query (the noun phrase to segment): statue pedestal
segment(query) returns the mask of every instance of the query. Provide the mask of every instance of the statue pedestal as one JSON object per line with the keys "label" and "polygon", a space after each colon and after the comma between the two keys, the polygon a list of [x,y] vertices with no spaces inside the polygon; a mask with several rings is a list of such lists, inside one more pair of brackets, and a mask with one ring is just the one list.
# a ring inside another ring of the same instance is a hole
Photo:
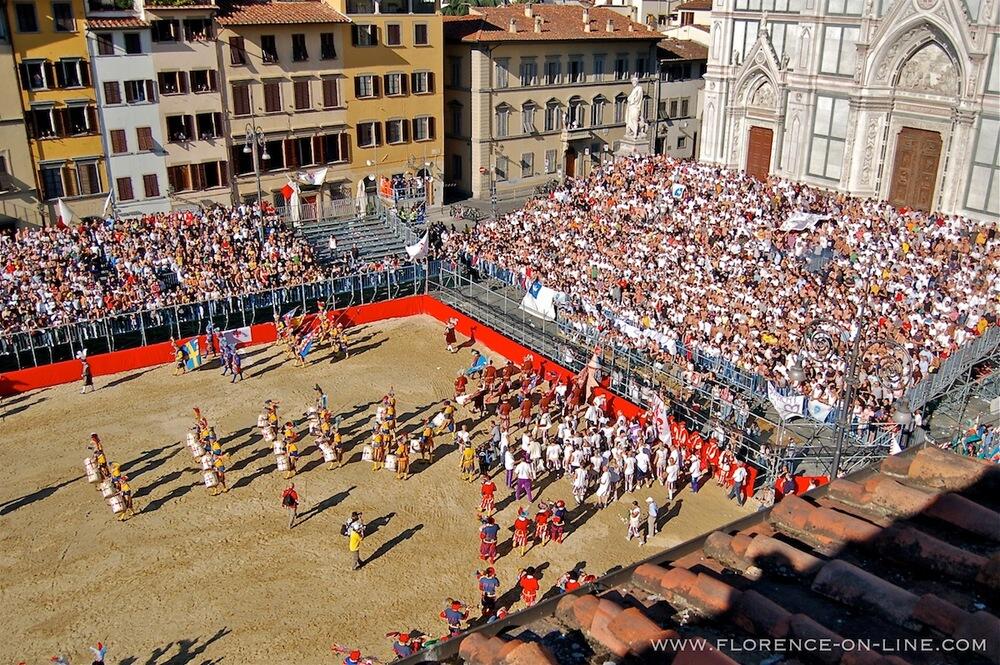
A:
{"label": "statue pedestal", "polygon": [[625,135],[619,142],[619,146],[615,156],[642,155],[648,155],[651,153],[648,136],[644,135],[637,137]]}

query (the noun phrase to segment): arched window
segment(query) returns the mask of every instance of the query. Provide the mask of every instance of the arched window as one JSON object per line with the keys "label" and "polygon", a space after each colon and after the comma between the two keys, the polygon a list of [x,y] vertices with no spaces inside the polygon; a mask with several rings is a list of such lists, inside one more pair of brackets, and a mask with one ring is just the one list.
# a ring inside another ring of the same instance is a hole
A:
{"label": "arched window", "polygon": [[578,129],[585,126],[585,102],[580,96],[572,96],[569,101],[569,105],[567,122],[569,129]]}
{"label": "arched window", "polygon": [[627,101],[627,96],[623,93],[619,93],[615,98],[615,111],[614,122],[617,124],[624,123],[625,119],[625,113]]}
{"label": "arched window", "polygon": [[597,127],[604,124],[605,112],[605,107],[608,102],[607,98],[602,95],[597,95],[592,99],[591,116],[591,126]]}
{"label": "arched window", "polygon": [[535,121],[535,112],[537,109],[537,104],[530,100],[523,104],[521,108],[522,118],[522,133],[529,134],[536,132]]}
{"label": "arched window", "polygon": [[494,136],[497,138],[506,138],[509,134],[509,124],[510,114],[512,109],[510,105],[503,103],[496,107],[496,120]]}
{"label": "arched window", "polygon": [[546,103],[545,116],[545,131],[557,131],[562,129],[562,114],[561,103],[555,99],[551,99]]}

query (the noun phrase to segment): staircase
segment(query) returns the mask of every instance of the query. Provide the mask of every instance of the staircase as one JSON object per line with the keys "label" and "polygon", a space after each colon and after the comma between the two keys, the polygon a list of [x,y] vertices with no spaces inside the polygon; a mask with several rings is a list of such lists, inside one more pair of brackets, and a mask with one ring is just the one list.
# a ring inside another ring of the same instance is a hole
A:
{"label": "staircase", "polygon": [[[322,264],[330,264],[350,253],[353,246],[358,248],[358,260],[363,261],[373,261],[388,256],[402,255],[405,251],[405,243],[395,228],[380,218],[368,217],[345,219],[327,219],[303,224],[300,230],[303,236],[313,247],[316,258]],[[334,253],[330,253],[328,239],[332,235],[336,238],[337,248]]]}

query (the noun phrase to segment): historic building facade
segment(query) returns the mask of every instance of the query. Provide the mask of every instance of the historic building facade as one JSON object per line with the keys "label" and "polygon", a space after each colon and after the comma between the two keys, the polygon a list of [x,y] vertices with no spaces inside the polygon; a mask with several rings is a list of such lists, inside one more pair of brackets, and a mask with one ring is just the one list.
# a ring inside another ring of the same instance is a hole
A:
{"label": "historic building facade", "polygon": [[705,92],[703,160],[745,170],[760,177],[775,174],[860,196],[884,198],[896,205],[992,218],[1000,214],[1000,66],[998,52],[997,1],[991,0],[762,0],[723,0],[716,0],[712,14],[711,42]]}

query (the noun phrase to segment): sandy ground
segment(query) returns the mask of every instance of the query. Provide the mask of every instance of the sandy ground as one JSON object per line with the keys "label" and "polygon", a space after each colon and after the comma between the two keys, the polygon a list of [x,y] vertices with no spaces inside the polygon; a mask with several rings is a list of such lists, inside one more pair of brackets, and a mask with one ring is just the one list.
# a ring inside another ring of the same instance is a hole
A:
{"label": "sandy ground", "polygon": [[[413,628],[435,636],[444,632],[438,616],[448,595],[476,604],[478,485],[461,482],[454,448],[404,483],[359,461],[374,402],[393,384],[404,426],[412,428],[451,392],[455,372],[471,360],[468,350],[452,356],[444,349],[441,325],[429,318],[420,317],[367,326],[355,332],[351,359],[331,362],[326,348],[314,354],[311,366],[297,370],[265,346],[248,350],[245,382],[232,386],[213,365],[179,378],[166,365],[97,380],[98,392],[80,396],[78,386],[62,386],[4,400],[0,478],[0,618],[6,631],[0,643],[0,663],[42,663],[58,652],[69,655],[73,663],[90,661],[85,646],[101,640],[110,646],[108,663],[135,665],[174,663],[331,663],[330,644],[352,645],[386,659],[391,651],[387,631]],[[634,561],[736,518],[745,513],[712,485],[695,496],[686,489],[670,510],[661,534],[645,547],[624,541],[624,502],[603,512],[576,513],[563,546],[536,547],[524,557],[506,555],[496,565],[503,587],[509,590],[523,565],[544,566],[542,590],[555,584],[560,574],[582,561],[595,574]],[[327,470],[310,436],[295,484],[304,497],[302,521],[290,531],[278,497],[286,483],[253,425],[265,398],[281,399],[283,416],[300,416],[312,400],[311,388],[318,381],[330,394],[331,408],[345,416],[349,462],[343,469]],[[123,524],[115,520],[97,491],[81,476],[89,432],[99,431],[110,457],[131,477],[140,514]],[[204,410],[232,456],[228,495],[209,496],[182,441],[196,404]],[[360,510],[376,529],[364,542],[365,567],[355,573],[339,527],[352,510]],[[502,486],[500,523],[508,528],[517,509]],[[543,497],[572,499],[567,480],[547,484]],[[658,487],[650,493],[663,505],[664,492]]]}

